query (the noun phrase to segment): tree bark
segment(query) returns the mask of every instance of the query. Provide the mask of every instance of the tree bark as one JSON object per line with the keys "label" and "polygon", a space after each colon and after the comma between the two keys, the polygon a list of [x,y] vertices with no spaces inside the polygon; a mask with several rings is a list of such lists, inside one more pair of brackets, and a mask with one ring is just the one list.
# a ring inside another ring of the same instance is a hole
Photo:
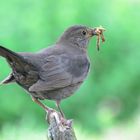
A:
{"label": "tree bark", "polygon": [[48,123],[49,121],[48,136],[48,140],[77,140],[73,129],[72,126],[72,120],[67,120],[61,117],[61,116],[58,112],[54,111],[54,112],[49,113],[51,114],[47,114],[47,118],[46,116]]}

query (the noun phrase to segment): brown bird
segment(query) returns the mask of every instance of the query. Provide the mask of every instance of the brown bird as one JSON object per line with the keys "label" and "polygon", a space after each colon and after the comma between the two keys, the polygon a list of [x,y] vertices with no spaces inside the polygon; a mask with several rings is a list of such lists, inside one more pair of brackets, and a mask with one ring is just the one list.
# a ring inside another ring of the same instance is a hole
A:
{"label": "brown bird", "polygon": [[7,84],[13,82],[15,82],[28,91],[34,101],[42,107],[43,107],[48,113],[51,109],[43,104],[39,100],[47,99],[56,101],[56,104],[62,116],[64,116],[62,111],[59,105],[61,100],[70,96],[78,89],[85,79],[89,71],[90,64],[89,59],[87,53],[87,46],[91,38],[95,35],[99,37],[97,46],[99,47],[99,40],[101,35],[103,42],[103,34],[104,28],[89,28],[85,26],[77,25],[69,28],[65,31],[55,44],[47,48],[35,53],[16,53],[4,47],[0,46],[0,56],[5,58],[12,69],[12,73],[4,80],[0,84]]}

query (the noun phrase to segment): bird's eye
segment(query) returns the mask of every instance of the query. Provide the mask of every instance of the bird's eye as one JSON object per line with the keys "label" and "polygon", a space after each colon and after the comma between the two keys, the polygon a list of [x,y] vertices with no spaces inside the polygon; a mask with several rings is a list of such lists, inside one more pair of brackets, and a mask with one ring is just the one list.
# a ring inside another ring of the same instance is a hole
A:
{"label": "bird's eye", "polygon": [[82,31],[82,34],[85,35],[86,35],[86,31]]}

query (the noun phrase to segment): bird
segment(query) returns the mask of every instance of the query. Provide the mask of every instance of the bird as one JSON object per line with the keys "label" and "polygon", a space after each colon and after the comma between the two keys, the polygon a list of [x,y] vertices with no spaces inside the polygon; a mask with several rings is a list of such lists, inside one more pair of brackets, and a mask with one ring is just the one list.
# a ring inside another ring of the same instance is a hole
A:
{"label": "bird", "polygon": [[60,106],[60,102],[64,99],[67,98],[76,92],[77,89],[79,88],[86,78],[90,68],[90,61],[87,52],[87,47],[90,41],[93,36],[99,36],[103,37],[103,33],[104,29],[100,27],[98,28],[94,28],[88,27],[84,25],[74,25],[65,30],[64,32],[53,45],[33,53],[31,52],[15,52],[7,48],[0,46],[0,56],[4,57],[7,61],[12,70],[8,77],[1,82],[1,84],[7,84],[15,82],[27,91],[27,92],[31,97],[33,101],[43,108],[46,112],[50,112],[51,109],[40,101],[46,99],[55,101],[60,113],[64,118],[64,114]]}

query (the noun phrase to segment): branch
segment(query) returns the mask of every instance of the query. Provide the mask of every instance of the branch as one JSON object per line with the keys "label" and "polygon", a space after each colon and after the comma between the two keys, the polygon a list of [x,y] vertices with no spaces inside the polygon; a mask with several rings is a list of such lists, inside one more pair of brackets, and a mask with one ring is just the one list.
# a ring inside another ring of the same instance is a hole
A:
{"label": "branch", "polygon": [[73,129],[72,126],[72,120],[66,120],[63,118],[61,116],[58,112],[54,111],[49,114],[47,114],[47,121],[49,121],[48,136],[48,140],[77,140]]}

